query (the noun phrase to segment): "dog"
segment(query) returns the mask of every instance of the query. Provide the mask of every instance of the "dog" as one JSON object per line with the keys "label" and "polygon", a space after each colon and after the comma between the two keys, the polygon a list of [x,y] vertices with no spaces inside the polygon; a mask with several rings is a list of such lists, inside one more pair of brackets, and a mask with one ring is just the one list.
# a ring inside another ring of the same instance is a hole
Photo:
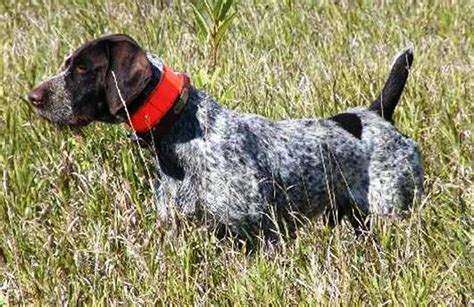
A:
{"label": "dog", "polygon": [[273,235],[281,233],[283,229],[291,234],[300,222],[323,214],[331,225],[338,224],[345,215],[357,231],[364,231],[368,215],[404,215],[423,194],[423,170],[420,152],[415,141],[399,132],[393,123],[392,116],[403,91],[414,57],[412,49],[404,49],[397,55],[381,94],[367,107],[355,108],[329,118],[274,121],[255,114],[244,114],[222,107],[204,91],[194,88],[186,75],[174,71],[162,63],[160,59],[142,49],[136,41],[127,35],[117,34],[102,37],[86,43],[68,56],[60,73],[41,83],[27,97],[38,114],[50,121],[65,126],[84,126],[95,121],[111,123],[127,123],[132,127],[138,140],[156,154],[156,198],[159,221],[166,220],[174,211],[197,221],[223,227],[238,236]]}

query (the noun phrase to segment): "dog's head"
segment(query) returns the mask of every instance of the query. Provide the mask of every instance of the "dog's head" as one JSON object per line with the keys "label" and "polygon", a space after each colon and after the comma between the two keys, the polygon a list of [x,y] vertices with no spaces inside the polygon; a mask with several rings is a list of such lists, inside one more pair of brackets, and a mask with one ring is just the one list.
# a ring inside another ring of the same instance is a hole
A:
{"label": "dog's head", "polygon": [[82,126],[94,121],[119,122],[124,120],[123,116],[118,116],[124,109],[124,104],[130,104],[143,90],[152,77],[152,69],[145,52],[133,39],[125,35],[116,34],[103,37],[89,42],[83,45],[67,57],[60,73],[43,82],[30,92],[28,97],[37,112],[46,119],[61,125]]}

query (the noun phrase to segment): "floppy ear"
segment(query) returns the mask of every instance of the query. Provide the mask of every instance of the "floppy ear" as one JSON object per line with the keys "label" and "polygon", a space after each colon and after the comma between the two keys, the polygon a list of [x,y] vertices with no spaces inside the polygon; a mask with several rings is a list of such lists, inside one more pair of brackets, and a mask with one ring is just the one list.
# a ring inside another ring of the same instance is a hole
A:
{"label": "floppy ear", "polygon": [[111,35],[103,38],[107,45],[107,50],[109,62],[107,72],[105,78],[105,99],[111,115],[116,115],[118,111],[124,108],[124,103],[128,105],[142,92],[152,77],[152,70],[145,51],[132,39],[125,35]]}

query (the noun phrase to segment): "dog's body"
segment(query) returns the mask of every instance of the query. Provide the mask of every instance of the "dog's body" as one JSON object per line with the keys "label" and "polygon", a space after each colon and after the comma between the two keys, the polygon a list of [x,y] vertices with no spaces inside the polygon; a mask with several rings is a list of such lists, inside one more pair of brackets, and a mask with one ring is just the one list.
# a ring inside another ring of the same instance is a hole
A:
{"label": "dog's body", "polygon": [[287,223],[294,212],[309,218],[322,213],[329,208],[337,208],[341,218],[355,203],[363,213],[391,214],[406,210],[412,203],[416,190],[421,191],[422,170],[419,152],[414,141],[401,135],[391,124],[373,112],[362,108],[345,113],[348,120],[360,120],[360,133],[348,131],[333,119],[272,121],[257,115],[244,115],[221,107],[203,92],[196,91],[192,95],[186,112],[166,136],[157,142],[159,183],[157,187],[159,211],[165,217],[169,208],[195,216],[213,217],[237,232],[245,226],[246,231],[276,227],[274,217],[284,218]]}
{"label": "dog's body", "polygon": [[[160,218],[165,219],[172,210],[203,220],[227,226],[235,235],[255,234],[261,231],[269,235],[284,224],[290,231],[300,217],[310,218],[328,211],[331,223],[337,222],[346,214],[355,227],[361,227],[365,214],[397,214],[408,210],[422,191],[422,164],[416,142],[398,132],[391,122],[391,117],[404,87],[413,58],[411,50],[405,50],[395,61],[391,74],[380,96],[370,107],[354,109],[327,119],[313,119],[274,121],[253,114],[241,114],[220,106],[204,92],[191,88],[186,107],[165,133],[152,130],[139,135],[147,140],[157,155],[157,201]],[[35,105],[39,102],[39,113],[51,120],[64,124],[85,124],[93,120],[122,122],[126,120],[120,109],[120,102],[110,93],[101,94],[99,90],[90,91],[97,95],[94,104],[74,100],[74,93],[56,89],[59,84],[67,84],[72,81],[53,79],[39,86],[31,95],[41,91],[40,99],[29,97]],[[46,107],[61,102],[45,102],[55,96],[64,100],[61,109],[71,109],[69,118],[59,118]],[[97,56],[100,40],[94,46],[82,48],[71,58],[80,59],[86,51]],[[138,107],[131,105],[126,93],[123,100],[132,110]],[[110,85],[105,87],[106,91],[113,91]],[[150,73],[146,71],[141,73],[149,77]]]}

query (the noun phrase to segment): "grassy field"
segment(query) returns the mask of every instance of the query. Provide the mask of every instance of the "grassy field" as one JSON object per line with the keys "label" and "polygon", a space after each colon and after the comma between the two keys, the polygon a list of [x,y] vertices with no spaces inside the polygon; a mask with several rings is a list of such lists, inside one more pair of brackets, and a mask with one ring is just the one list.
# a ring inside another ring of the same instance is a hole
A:
{"label": "grassy field", "polygon": [[[474,198],[473,175],[474,63],[474,1],[344,1],[236,1],[232,9],[237,14],[220,48],[216,65],[212,66],[211,46],[198,35],[198,27],[191,6],[173,1],[142,1],[28,1],[0,0],[1,39],[0,130],[0,305],[15,304],[151,304],[285,305],[298,303],[369,305],[472,305],[474,298]],[[332,230],[318,220],[301,228],[296,238],[272,249],[262,248],[249,255],[228,241],[219,242],[213,234],[194,225],[173,229],[156,228],[153,193],[146,168],[151,166],[151,157],[145,153],[144,159],[126,137],[128,130],[120,126],[96,124],[77,132],[62,130],[36,117],[24,100],[29,89],[59,68],[64,55],[89,39],[112,32],[125,32],[137,39],[144,47],[157,53],[172,67],[189,73],[195,85],[205,88],[230,109],[261,114],[275,119],[329,116],[353,106],[367,105],[381,89],[393,56],[404,46],[415,46],[414,67],[395,119],[401,131],[417,140],[421,147],[426,171],[425,176],[426,195],[411,217],[402,221],[378,220],[370,238],[357,239],[347,224]]]}

